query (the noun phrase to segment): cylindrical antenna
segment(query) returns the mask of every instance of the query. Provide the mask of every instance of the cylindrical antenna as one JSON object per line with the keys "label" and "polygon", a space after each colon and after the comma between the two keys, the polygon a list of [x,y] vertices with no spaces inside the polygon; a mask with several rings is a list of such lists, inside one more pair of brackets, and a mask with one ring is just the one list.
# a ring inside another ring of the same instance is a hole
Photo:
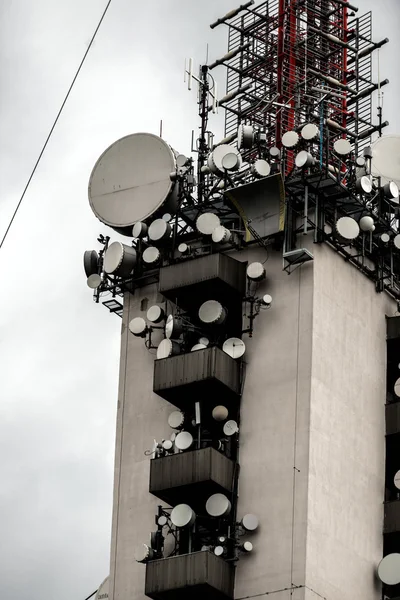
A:
{"label": "cylindrical antenna", "polygon": [[243,10],[247,9],[249,6],[253,5],[255,0],[251,0],[235,9],[234,9],[225,14],[226,15],[221,18],[217,19],[217,21],[216,21],[210,25],[210,28],[213,29],[219,25],[224,23],[228,20],[236,16],[237,15]]}
{"label": "cylindrical antenna", "polygon": [[241,52],[246,50],[250,47],[251,43],[250,42],[246,42],[246,43],[233,50],[229,52],[219,59],[218,59],[208,66],[210,70],[223,63],[238,55]]}
{"label": "cylindrical antenna", "polygon": [[189,58],[188,77],[188,90],[190,91],[191,89],[192,79],[193,63],[193,59],[191,58]]}

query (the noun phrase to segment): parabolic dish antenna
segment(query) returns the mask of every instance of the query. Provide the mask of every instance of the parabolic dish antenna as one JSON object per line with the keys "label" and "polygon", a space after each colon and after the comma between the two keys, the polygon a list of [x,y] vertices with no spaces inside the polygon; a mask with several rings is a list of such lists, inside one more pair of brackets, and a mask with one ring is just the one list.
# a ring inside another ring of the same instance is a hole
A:
{"label": "parabolic dish antenna", "polygon": [[370,216],[366,215],[361,218],[359,224],[361,230],[365,232],[373,231],[374,225],[374,219]]}
{"label": "parabolic dish antenna", "polygon": [[145,249],[142,256],[143,260],[144,263],[149,264],[153,264],[157,263],[160,258],[160,251],[155,247],[149,246],[149,247]]}
{"label": "parabolic dish antenna", "polygon": [[152,305],[147,311],[147,320],[153,323],[159,323],[163,319],[165,314],[163,309],[158,305]]}
{"label": "parabolic dish antenna", "polygon": [[231,436],[237,433],[239,430],[238,426],[236,421],[232,420],[230,420],[225,423],[223,427],[223,431],[226,436]]}
{"label": "parabolic dish antenna", "polygon": [[400,378],[398,378],[395,383],[394,388],[395,395],[398,397],[400,397]]}
{"label": "parabolic dish antenna", "polygon": [[163,208],[173,212],[176,210],[177,202],[176,184],[171,181],[170,174],[176,170],[176,162],[174,153],[167,143],[158,136],[147,133],[136,133],[125,137],[115,142],[105,150],[96,163],[91,174],[88,189],[90,206],[99,220],[126,235],[131,235],[133,224],[139,221],[143,221]]}
{"label": "parabolic dish antenna", "polygon": [[269,152],[271,157],[275,158],[279,158],[280,156],[280,150],[278,147],[274,146],[270,148]]}
{"label": "parabolic dish antenna", "polygon": [[226,311],[222,305],[218,301],[214,300],[208,300],[201,305],[199,311],[199,318],[203,323],[208,324],[213,324],[218,325],[222,324],[225,320],[226,316]]}
{"label": "parabolic dish antenna", "polygon": [[170,427],[174,429],[178,429],[183,426],[184,420],[184,415],[181,411],[177,410],[171,413],[168,417],[168,423]]}
{"label": "parabolic dish antenna", "polygon": [[133,248],[119,242],[113,242],[108,248],[105,253],[103,267],[105,272],[109,274],[116,274],[125,277],[131,273],[136,263],[136,250]]}
{"label": "parabolic dish antenna", "polygon": [[108,599],[109,595],[109,577],[107,577],[101,584],[98,589],[95,597],[94,600],[104,600]]}
{"label": "parabolic dish antenna", "polygon": [[225,406],[221,405],[218,405],[213,409],[212,414],[213,419],[219,422],[226,420],[228,416],[228,410]]}
{"label": "parabolic dish antenna", "polygon": [[[397,234],[394,238],[394,245],[397,250],[400,250],[400,234]],[[92,276],[90,277],[94,277],[96,276]]]}
{"label": "parabolic dish antenna", "polygon": [[129,323],[129,329],[133,335],[142,337],[141,336],[145,335],[147,330],[147,326],[145,320],[141,317],[134,317]]}
{"label": "parabolic dish antenna", "polygon": [[243,551],[247,552],[251,552],[253,549],[253,544],[249,541],[245,541],[242,547]]}
{"label": "parabolic dish antenna", "polygon": [[204,235],[212,235],[215,229],[220,226],[220,219],[216,214],[208,212],[209,213],[204,213],[199,216],[196,221],[196,227],[199,232]]}
{"label": "parabolic dish antenna", "polygon": [[351,147],[351,143],[347,140],[343,138],[336,140],[334,144],[334,149],[337,154],[343,156],[350,154],[352,148]]}
{"label": "parabolic dish antenna", "polygon": [[301,135],[304,140],[311,141],[319,138],[319,130],[318,126],[312,123],[308,123],[303,127],[301,131]]}
{"label": "parabolic dish antenna", "polygon": [[394,484],[396,488],[400,490],[400,470],[395,474],[394,479]]}
{"label": "parabolic dish antenna", "polygon": [[246,531],[253,531],[257,529],[259,524],[258,517],[253,514],[245,514],[243,518],[241,522],[241,523],[243,527]]}
{"label": "parabolic dish antenna", "polygon": [[170,237],[171,231],[171,226],[167,221],[162,218],[153,221],[150,225],[148,231],[148,238],[154,242],[160,242]]}
{"label": "parabolic dish antenna", "polygon": [[217,226],[212,233],[212,239],[214,243],[219,243],[223,244],[228,243],[231,237],[231,233],[228,229],[221,225]]}
{"label": "parabolic dish antenna", "polygon": [[289,149],[294,148],[297,144],[299,140],[299,136],[296,131],[287,131],[282,137],[282,143],[285,147]]}
{"label": "parabolic dish antenna", "polygon": [[251,167],[251,173],[257,178],[261,178],[269,176],[271,172],[271,168],[269,163],[266,160],[262,159],[257,159]]}
{"label": "parabolic dish antenna", "polygon": [[145,562],[150,558],[152,553],[152,549],[146,544],[139,544],[136,548],[134,554],[135,561],[141,563]]}
{"label": "parabolic dish antenna", "polygon": [[252,147],[254,140],[254,131],[252,126],[248,125],[240,124],[238,128],[237,137],[237,145],[238,149],[248,149]]}
{"label": "parabolic dish antenna", "polygon": [[379,138],[372,144],[372,160],[371,167],[372,175],[381,177],[382,184],[386,183],[392,180],[400,187],[400,135],[387,135]]}
{"label": "parabolic dish antenna", "polygon": [[87,284],[90,289],[96,289],[101,283],[101,276],[97,274],[91,274],[87,279]]}
{"label": "parabolic dish antenna", "polygon": [[179,354],[180,350],[179,344],[169,339],[162,340],[157,348],[157,359],[162,359],[167,358],[174,355]]}
{"label": "parabolic dish antenna", "polygon": [[378,576],[381,581],[385,584],[390,585],[396,585],[400,583],[400,553],[393,553],[384,557],[381,561],[378,566]]}
{"label": "parabolic dish antenna", "polygon": [[175,439],[175,443],[176,447],[180,450],[186,450],[190,448],[193,443],[193,437],[190,433],[190,432],[185,431],[181,431],[176,437]]}
{"label": "parabolic dish antenna", "polygon": [[97,252],[94,250],[89,250],[84,252],[84,268],[86,276],[89,277],[93,274],[97,274],[98,270],[98,262],[99,258]]}
{"label": "parabolic dish antenna", "polygon": [[214,149],[209,156],[207,163],[208,167],[212,173],[217,174],[223,175],[224,171],[223,161],[224,157],[228,154],[235,153],[238,158],[238,164],[237,168],[239,168],[241,164],[241,157],[239,153],[230,145],[226,144],[221,144]]}
{"label": "parabolic dish antenna", "polygon": [[351,217],[344,216],[338,219],[336,223],[336,230],[339,238],[340,238],[345,242],[349,242],[355,239],[359,235],[360,229],[358,224],[356,220]]}
{"label": "parabolic dish antenna", "polygon": [[253,262],[248,265],[246,272],[248,278],[254,281],[260,281],[264,278],[265,274],[265,270],[263,265],[259,262]]}
{"label": "parabolic dish antenna", "polygon": [[191,348],[191,352],[193,352],[207,348],[207,346],[203,344],[199,343],[197,343]]}
{"label": "parabolic dish antenna", "polygon": [[165,515],[161,515],[157,520],[157,524],[162,527],[166,525],[167,525],[168,521],[167,517]]}
{"label": "parabolic dish antenna", "polygon": [[239,154],[238,156],[235,152],[231,152],[224,155],[221,162],[222,164],[223,169],[229,171],[237,171],[241,163],[240,164]]}
{"label": "parabolic dish antenna", "polygon": [[177,527],[184,527],[193,525],[195,521],[196,517],[194,512],[189,505],[185,504],[178,504],[171,512],[171,520],[173,524]]}
{"label": "parabolic dish antenna", "polygon": [[217,517],[228,515],[231,509],[231,504],[228,498],[224,495],[220,493],[216,493],[209,497],[206,503],[206,511],[210,516]]}
{"label": "parabolic dish antenna", "polygon": [[240,358],[244,355],[245,351],[245,343],[239,338],[233,337],[226,340],[223,344],[222,350],[234,359]]}
{"label": "parabolic dish antenna", "polygon": [[208,338],[206,337],[200,337],[198,341],[198,343],[203,344],[207,347],[208,346],[210,342]]}
{"label": "parabolic dish antenna", "polygon": [[162,442],[162,446],[164,450],[169,451],[173,448],[173,442],[170,440],[165,440]]}
{"label": "parabolic dish antenna", "polygon": [[167,318],[165,329],[166,338],[171,339],[178,339],[182,333],[183,329],[182,320],[173,316],[171,313]]}
{"label": "parabolic dish antenna", "polygon": [[222,556],[224,554],[225,550],[223,546],[222,546],[219,545],[214,548],[214,554],[217,556]]}
{"label": "parabolic dish antenna", "polygon": [[132,234],[133,238],[138,239],[145,237],[147,235],[148,229],[147,224],[143,222],[139,221],[133,225],[132,232]]}

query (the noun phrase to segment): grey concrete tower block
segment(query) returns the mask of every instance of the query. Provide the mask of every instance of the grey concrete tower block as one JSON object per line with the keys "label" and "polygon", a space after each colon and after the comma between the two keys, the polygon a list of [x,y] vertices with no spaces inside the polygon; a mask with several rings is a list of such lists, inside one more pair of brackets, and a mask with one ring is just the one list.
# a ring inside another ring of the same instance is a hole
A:
{"label": "grey concrete tower block", "polygon": [[[246,376],[241,406],[239,462],[240,466],[238,518],[251,511],[259,516],[260,528],[248,537],[254,544],[254,552],[240,559],[236,570],[235,596],[238,600],[271,596],[275,600],[356,600],[380,600],[381,592],[375,578],[375,568],[382,556],[382,538],[384,481],[386,316],[395,314],[395,303],[386,295],[376,293],[372,283],[327,246],[311,246],[315,259],[288,275],[282,269],[282,255],[271,251],[265,266],[268,277],[258,285],[257,295],[268,293],[273,296],[273,305],[256,318],[253,338],[244,337],[246,344]],[[155,284],[126,298],[121,341],[121,361],[117,424],[110,588],[110,600],[144,600],[145,566],[134,562],[133,552],[137,543],[148,543],[158,502],[149,492],[149,458],[143,453],[152,446],[152,439],[170,436],[167,418],[172,406],[152,392],[154,355],[145,348],[143,341],[130,334],[126,324],[135,316],[144,316],[142,299],[147,298],[150,304],[158,300]],[[257,247],[233,255],[243,261],[266,260],[265,250]]]}

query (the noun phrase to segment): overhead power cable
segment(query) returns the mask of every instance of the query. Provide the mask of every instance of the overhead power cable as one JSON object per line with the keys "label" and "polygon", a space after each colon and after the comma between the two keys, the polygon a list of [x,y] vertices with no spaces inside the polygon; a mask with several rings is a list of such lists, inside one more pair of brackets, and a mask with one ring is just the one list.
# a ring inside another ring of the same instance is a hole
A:
{"label": "overhead power cable", "polygon": [[46,148],[56,126],[68,99],[85,61],[109,8],[112,0],[108,0],[107,4],[103,12],[91,39],[68,90],[59,110],[48,135],[37,159],[14,212],[0,244],[0,250],[3,245],[23,200]]}

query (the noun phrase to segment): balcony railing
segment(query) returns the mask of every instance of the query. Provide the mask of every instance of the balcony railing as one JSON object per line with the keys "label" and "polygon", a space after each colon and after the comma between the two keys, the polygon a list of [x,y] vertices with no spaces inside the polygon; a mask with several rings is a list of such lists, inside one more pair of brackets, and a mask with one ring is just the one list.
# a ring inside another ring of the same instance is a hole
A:
{"label": "balcony railing", "polygon": [[233,565],[207,551],[203,551],[148,562],[146,566],[146,573],[145,594],[155,600],[187,600],[188,598],[196,600],[228,600],[233,598],[234,580],[234,569]]}
{"label": "balcony railing", "polygon": [[238,464],[227,457],[212,447],[194,450],[150,460],[150,479],[149,492],[172,506],[178,503],[187,503],[195,509],[199,505],[204,506],[206,499],[211,495],[218,492],[230,495],[234,490],[238,468]]}

